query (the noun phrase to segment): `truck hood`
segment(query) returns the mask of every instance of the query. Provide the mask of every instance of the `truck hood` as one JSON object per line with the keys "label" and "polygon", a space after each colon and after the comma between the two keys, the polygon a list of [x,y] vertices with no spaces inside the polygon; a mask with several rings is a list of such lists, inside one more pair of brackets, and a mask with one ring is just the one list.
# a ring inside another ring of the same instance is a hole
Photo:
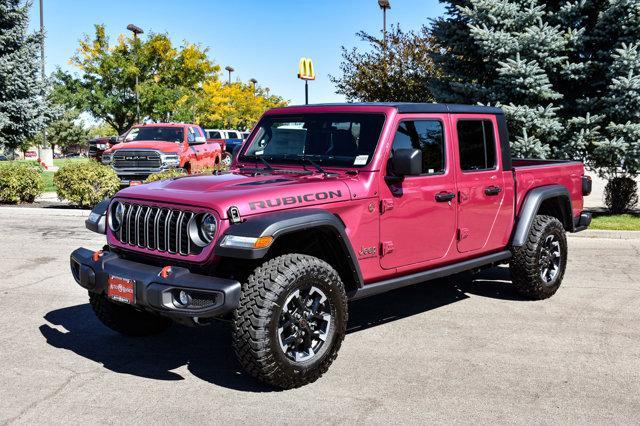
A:
{"label": "truck hood", "polygon": [[157,150],[164,153],[179,153],[182,149],[182,143],[167,142],[159,141],[136,141],[132,142],[119,143],[113,146],[107,153],[111,153],[118,150],[125,149],[150,149]]}
{"label": "truck hood", "polygon": [[216,210],[223,219],[227,219],[227,211],[232,205],[238,208],[242,216],[331,203],[351,199],[349,187],[345,181],[353,178],[348,176],[331,178],[326,178],[319,174],[306,176],[278,174],[254,176],[236,173],[219,175],[194,175],[146,184],[127,188],[119,192],[115,197],[208,208]]}

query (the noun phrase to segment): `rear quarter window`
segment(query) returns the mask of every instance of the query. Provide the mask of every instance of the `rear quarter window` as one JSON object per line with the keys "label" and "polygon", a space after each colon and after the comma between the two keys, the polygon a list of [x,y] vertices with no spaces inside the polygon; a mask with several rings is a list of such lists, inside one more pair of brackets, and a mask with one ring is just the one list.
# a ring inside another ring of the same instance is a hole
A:
{"label": "rear quarter window", "polygon": [[460,167],[462,171],[478,171],[495,169],[496,165],[496,144],[494,135],[493,124],[490,120],[458,120],[457,125],[458,142],[460,158]]}

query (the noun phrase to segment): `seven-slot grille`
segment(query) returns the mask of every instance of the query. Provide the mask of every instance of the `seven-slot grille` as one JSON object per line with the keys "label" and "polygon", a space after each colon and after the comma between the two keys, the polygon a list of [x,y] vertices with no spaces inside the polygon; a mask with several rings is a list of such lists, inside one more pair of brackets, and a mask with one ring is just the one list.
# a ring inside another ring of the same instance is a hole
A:
{"label": "seven-slot grille", "polygon": [[146,151],[126,150],[117,150],[113,156],[113,167],[122,169],[131,168],[153,169],[161,167],[161,161],[160,154],[155,151]]}
{"label": "seven-slot grille", "polygon": [[181,210],[124,203],[125,209],[122,224],[115,235],[120,242],[133,246],[174,254],[187,255],[197,254],[201,252],[202,248],[194,244],[189,237],[188,230],[188,223],[195,217],[197,213]]}

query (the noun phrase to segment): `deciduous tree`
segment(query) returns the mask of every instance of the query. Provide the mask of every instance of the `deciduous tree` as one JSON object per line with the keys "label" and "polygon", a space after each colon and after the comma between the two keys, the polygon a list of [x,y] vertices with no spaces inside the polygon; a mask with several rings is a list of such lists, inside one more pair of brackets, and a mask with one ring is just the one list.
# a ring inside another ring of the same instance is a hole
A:
{"label": "deciduous tree", "polygon": [[[118,133],[122,133],[137,121],[146,118],[158,121],[170,119],[174,113],[178,102],[186,96],[191,97],[200,95],[202,83],[215,75],[220,68],[207,58],[207,50],[187,42],[181,47],[174,47],[166,34],[150,34],[146,39],[121,36],[112,44],[106,35],[104,26],[96,24],[94,37],[87,36],[80,42],[80,46],[70,62],[80,70],[79,76],[58,70],[56,74],[57,86],[57,98],[88,112],[112,126]],[[139,96],[141,118],[137,116],[137,106],[136,89]],[[136,87],[136,75],[139,83]]]}
{"label": "deciduous tree", "polygon": [[331,80],[336,86],[336,92],[344,95],[350,101],[390,101],[429,102],[434,100],[429,84],[436,74],[431,57],[434,49],[430,34],[426,28],[418,32],[403,32],[399,26],[393,26],[387,34],[387,42],[386,47],[383,40],[365,32],[358,32],[357,37],[362,41],[368,43],[369,49],[365,50],[354,48],[350,50],[342,47],[342,61],[340,65],[341,76],[330,76]]}
{"label": "deciduous tree", "polygon": [[266,89],[259,87],[254,90],[252,85],[239,82],[229,84],[223,83],[218,79],[209,79],[203,86],[203,96],[195,101],[194,109],[196,113],[195,121],[207,127],[243,129],[251,128],[266,110],[275,107],[284,106],[288,103],[279,96],[270,95]]}

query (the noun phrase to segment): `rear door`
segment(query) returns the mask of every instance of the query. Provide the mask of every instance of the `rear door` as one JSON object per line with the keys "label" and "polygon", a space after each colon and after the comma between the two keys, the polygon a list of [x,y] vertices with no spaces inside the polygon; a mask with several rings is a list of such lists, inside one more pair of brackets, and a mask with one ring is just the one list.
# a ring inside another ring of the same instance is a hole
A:
{"label": "rear door", "polygon": [[[419,114],[417,115],[403,115],[398,120],[390,157],[396,149],[412,148],[421,150],[423,154],[422,174],[418,176],[407,176],[401,181],[394,182],[389,179],[382,181],[380,189],[381,203],[380,231],[381,239],[381,253],[380,262],[382,268],[389,269],[442,258],[447,254],[454,241],[456,225],[455,191],[453,156],[450,149],[447,114]],[[387,170],[387,176],[393,176],[393,170]]]}
{"label": "rear door", "polygon": [[495,248],[487,246],[490,237],[494,231],[497,218],[504,207],[505,192],[504,187],[504,177],[501,169],[498,140],[498,131],[495,115],[475,115],[456,114],[451,116],[452,122],[452,128],[456,142],[456,167],[458,194],[458,238],[457,247],[459,252],[470,252],[480,250],[486,251]]}

